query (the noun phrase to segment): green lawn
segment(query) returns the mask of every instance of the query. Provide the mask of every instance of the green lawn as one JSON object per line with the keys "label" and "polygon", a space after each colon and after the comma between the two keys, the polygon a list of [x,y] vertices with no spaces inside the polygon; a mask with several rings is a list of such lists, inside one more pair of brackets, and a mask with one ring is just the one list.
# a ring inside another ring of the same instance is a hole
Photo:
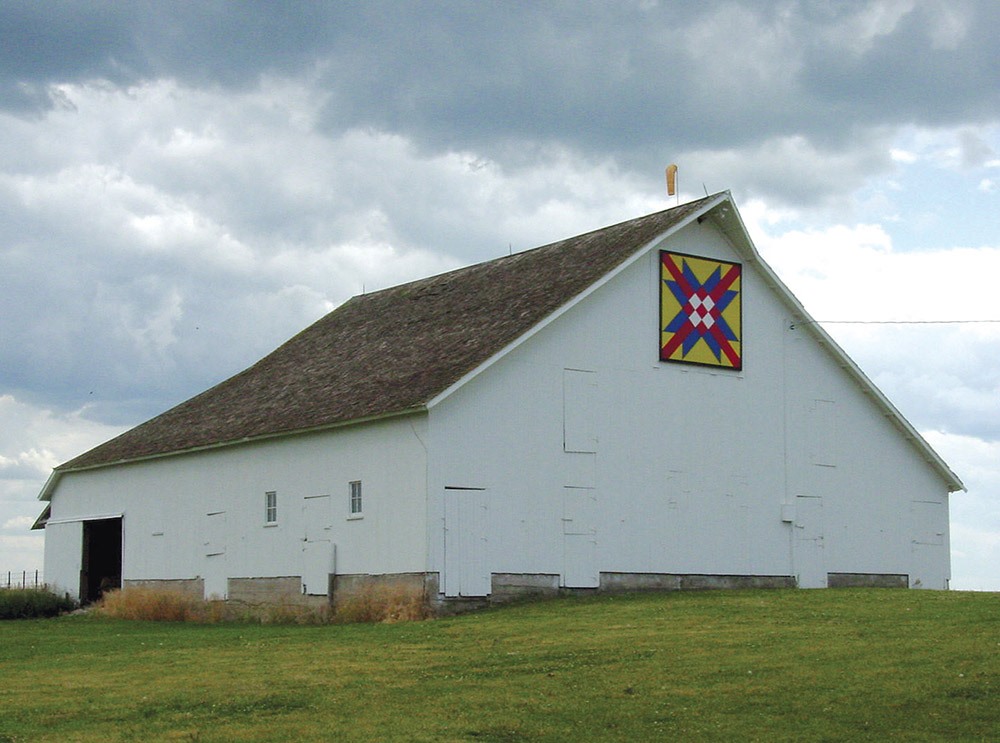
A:
{"label": "green lawn", "polygon": [[563,599],[446,619],[394,625],[312,626],[206,625],[126,622],[83,616],[0,623],[0,741],[248,741],[297,740],[514,741],[523,740],[698,741],[1000,740],[1000,594],[890,590],[785,590],[656,594]]}

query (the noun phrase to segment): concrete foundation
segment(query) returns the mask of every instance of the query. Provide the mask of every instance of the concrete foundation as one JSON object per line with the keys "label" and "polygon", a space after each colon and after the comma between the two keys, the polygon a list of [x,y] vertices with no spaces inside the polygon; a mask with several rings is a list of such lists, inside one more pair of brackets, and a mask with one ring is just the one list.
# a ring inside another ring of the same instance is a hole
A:
{"label": "concrete foundation", "polygon": [[849,588],[858,587],[881,588],[909,588],[909,576],[905,574],[852,573],[828,573],[828,588]]}
{"label": "concrete foundation", "polygon": [[600,573],[600,591],[609,592],[650,591],[681,590],[681,576],[670,574],[646,573],[625,573],[604,572]]}
{"label": "concrete foundation", "polygon": [[342,574],[333,576],[334,597],[346,597],[362,589],[374,586],[383,586],[398,587],[405,590],[410,590],[424,592],[428,587],[428,579],[433,577],[433,587],[436,593],[437,583],[437,574],[417,573],[396,573],[392,574]]}
{"label": "concrete foundation", "polygon": [[796,588],[796,581],[793,576],[779,575],[709,575],[646,573],[601,572],[599,589],[560,587],[560,576],[556,574],[530,574],[492,573],[491,594],[487,597],[446,597],[429,593],[432,608],[439,614],[453,614],[524,599],[595,593],[618,593],[644,591],[775,588]]}
{"label": "concrete foundation", "polygon": [[[599,589],[573,589],[560,587],[560,576],[555,574],[493,573],[491,579],[491,595],[482,597],[446,597],[441,594],[439,574],[414,572],[376,575],[364,574],[332,575],[330,596],[302,595],[301,576],[228,578],[228,601],[255,606],[279,604],[315,607],[332,606],[374,586],[391,587],[420,594],[433,612],[438,615],[454,614],[522,600],[572,594],[724,589],[795,588],[797,583],[793,576],[773,575],[722,575],[601,572]],[[830,573],[829,580],[830,587],[908,587],[908,575]],[[130,580],[125,585],[176,591],[201,599],[205,585],[201,578],[180,580]]]}
{"label": "concrete foundation", "polygon": [[192,578],[190,579],[158,579],[124,580],[124,588],[142,588],[163,591],[175,592],[200,601],[204,595],[204,580],[200,578]]}
{"label": "concrete foundation", "polygon": [[368,574],[354,574],[334,575],[332,579],[332,593],[333,603],[349,598],[361,591],[375,586],[397,588],[404,591],[410,591],[421,594],[426,600],[438,594],[438,573],[395,573],[374,575]]}
{"label": "concrete foundation", "polygon": [[600,591],[605,592],[692,590],[769,588],[793,588],[797,586],[794,576],[774,575],[723,575],[603,572],[600,575]]}
{"label": "concrete foundation", "polygon": [[[254,605],[272,603],[309,603],[310,598],[302,594],[301,576],[282,576],[280,577],[246,577],[228,578],[227,583],[228,600]],[[326,602],[326,597],[321,597],[322,602]]]}
{"label": "concrete foundation", "polygon": [[491,590],[490,603],[499,604],[522,599],[540,597],[551,597],[559,594],[559,574],[531,574],[493,573],[491,577]]}

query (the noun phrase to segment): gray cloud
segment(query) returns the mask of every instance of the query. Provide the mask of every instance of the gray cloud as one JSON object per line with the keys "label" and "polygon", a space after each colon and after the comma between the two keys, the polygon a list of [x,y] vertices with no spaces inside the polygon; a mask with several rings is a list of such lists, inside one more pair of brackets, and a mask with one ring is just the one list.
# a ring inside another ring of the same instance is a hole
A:
{"label": "gray cloud", "polygon": [[697,148],[725,149],[804,132],[821,147],[844,149],[863,132],[860,127],[994,120],[1000,115],[999,5],[983,2],[898,4],[879,2],[844,4],[717,2],[691,3],[516,3],[478,4],[436,3],[137,3],[124,5],[14,4],[0,12],[4,39],[0,81],[8,109],[37,107],[47,84],[101,78],[120,85],[169,76],[191,86],[253,87],[263,74],[313,74],[317,95],[327,98],[321,118],[329,133],[365,126],[403,134],[432,149],[475,148],[504,163],[530,162],[533,144],[557,141],[584,152],[613,154],[626,162]]}

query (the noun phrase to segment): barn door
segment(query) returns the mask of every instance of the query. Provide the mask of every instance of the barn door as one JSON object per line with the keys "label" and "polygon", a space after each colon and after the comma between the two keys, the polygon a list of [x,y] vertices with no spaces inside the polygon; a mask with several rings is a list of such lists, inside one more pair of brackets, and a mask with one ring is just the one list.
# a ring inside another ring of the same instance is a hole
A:
{"label": "barn door", "polygon": [[826,588],[827,578],[824,537],[823,499],[819,496],[796,496],[796,503],[793,544],[795,567],[799,588]]}
{"label": "barn door", "polygon": [[226,552],[227,542],[227,516],[225,511],[213,511],[206,514],[204,525],[205,568],[204,581],[205,599],[224,599],[228,597]]}
{"label": "barn door", "polygon": [[947,505],[943,502],[913,501],[911,507],[912,558],[909,570],[909,586],[914,587],[944,589],[948,587],[947,557],[948,513]]}
{"label": "barn door", "polygon": [[82,530],[81,582],[80,595],[82,604],[98,601],[106,591],[120,588],[122,580],[122,518],[112,518],[87,521],[83,522]]}
{"label": "barn door", "polygon": [[563,487],[563,586],[575,588],[597,588],[599,584],[599,574],[597,566],[597,498],[595,489],[583,487]]}
{"label": "barn door", "polygon": [[481,597],[491,593],[491,576],[487,559],[487,528],[488,506],[486,489],[447,487],[444,494],[444,546],[445,550],[444,561],[443,590],[446,596]]}
{"label": "barn door", "polygon": [[335,546],[332,540],[332,507],[330,495],[306,496],[303,502],[303,519],[305,526],[302,554],[302,589],[304,594],[315,595],[329,595],[330,576],[335,572]]}

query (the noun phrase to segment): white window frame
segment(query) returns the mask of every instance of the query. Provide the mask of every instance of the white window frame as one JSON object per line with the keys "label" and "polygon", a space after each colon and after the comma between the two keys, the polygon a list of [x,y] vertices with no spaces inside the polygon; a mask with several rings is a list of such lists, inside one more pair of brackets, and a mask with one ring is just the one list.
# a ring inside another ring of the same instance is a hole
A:
{"label": "white window frame", "polygon": [[277,491],[266,491],[265,494],[264,526],[276,526],[278,523]]}
{"label": "white window frame", "polygon": [[353,519],[358,519],[363,518],[363,507],[362,480],[349,481],[349,499],[348,518]]}

